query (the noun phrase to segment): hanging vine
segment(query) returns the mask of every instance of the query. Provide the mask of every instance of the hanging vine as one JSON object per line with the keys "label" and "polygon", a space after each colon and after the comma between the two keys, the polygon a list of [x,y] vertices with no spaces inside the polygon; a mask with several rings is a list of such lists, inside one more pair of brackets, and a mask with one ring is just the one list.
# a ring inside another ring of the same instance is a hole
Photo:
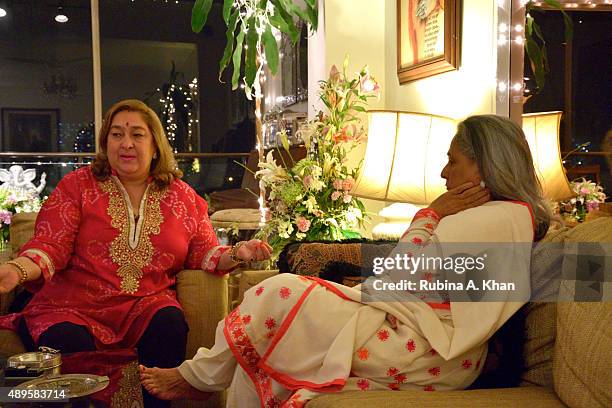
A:
{"label": "hanging vine", "polygon": [[[223,0],[223,18],[227,26],[226,35],[226,46],[221,60],[219,64],[219,79],[231,61],[233,67],[232,82],[232,89],[237,89],[241,81],[245,86],[246,95],[250,100],[253,95],[262,95],[258,78],[262,71],[264,64],[267,64],[273,76],[277,73],[279,64],[279,51],[272,29],[276,29],[290,37],[294,45],[297,41],[301,31],[296,27],[296,21],[302,20],[308,23],[314,32],[317,28],[318,19],[317,8],[317,0],[305,0],[306,9],[297,6],[292,0]],[[192,30],[199,33],[206,24],[213,0],[196,0],[192,12]],[[240,70],[244,64],[244,75]]]}

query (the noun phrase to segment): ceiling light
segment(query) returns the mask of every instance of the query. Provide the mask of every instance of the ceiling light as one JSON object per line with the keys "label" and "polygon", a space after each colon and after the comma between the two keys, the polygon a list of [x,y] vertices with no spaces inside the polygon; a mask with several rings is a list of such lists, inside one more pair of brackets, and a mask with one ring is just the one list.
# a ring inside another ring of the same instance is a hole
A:
{"label": "ceiling light", "polygon": [[57,14],[54,19],[55,19],[56,22],[60,23],[64,23],[68,22],[69,18],[64,14],[63,9],[60,5],[58,8]]}

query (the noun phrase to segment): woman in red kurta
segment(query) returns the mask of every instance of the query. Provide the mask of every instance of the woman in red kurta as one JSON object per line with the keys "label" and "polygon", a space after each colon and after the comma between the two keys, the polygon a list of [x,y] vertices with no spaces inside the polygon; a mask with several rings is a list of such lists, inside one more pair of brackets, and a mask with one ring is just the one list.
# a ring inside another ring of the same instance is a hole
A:
{"label": "woman in red kurta", "polygon": [[[0,327],[18,329],[27,346],[44,345],[66,352],[138,347],[139,362],[156,366],[173,367],[183,360],[188,329],[174,290],[176,273],[183,269],[202,269],[206,273],[226,273],[243,260],[261,260],[269,257],[269,246],[255,239],[233,247],[219,246],[207,214],[207,203],[183,181],[157,115],[139,100],[121,101],[108,111],[100,136],[100,152],[92,165],[70,173],[62,179],[39,213],[33,239],[22,248],[18,258],[0,267],[0,292],[10,291],[19,283],[36,293],[23,312],[0,318]],[[145,394],[146,406],[156,406],[163,403]]]}

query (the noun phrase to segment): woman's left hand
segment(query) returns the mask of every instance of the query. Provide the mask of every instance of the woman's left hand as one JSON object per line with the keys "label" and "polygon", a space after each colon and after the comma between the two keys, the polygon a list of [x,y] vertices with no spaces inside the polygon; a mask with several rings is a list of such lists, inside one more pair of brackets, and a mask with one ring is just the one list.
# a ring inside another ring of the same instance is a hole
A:
{"label": "woman's left hand", "polygon": [[238,249],[236,253],[237,258],[247,262],[254,261],[261,261],[269,259],[272,251],[272,247],[266,242],[262,241],[258,239],[253,239],[248,241],[241,245]]}

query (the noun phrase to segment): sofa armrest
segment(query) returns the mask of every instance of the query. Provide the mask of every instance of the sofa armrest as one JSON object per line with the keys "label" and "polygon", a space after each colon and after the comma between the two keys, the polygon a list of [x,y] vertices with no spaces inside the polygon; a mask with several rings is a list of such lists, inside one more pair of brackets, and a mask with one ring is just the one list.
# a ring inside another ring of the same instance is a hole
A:
{"label": "sofa armrest", "polygon": [[188,336],[186,358],[192,358],[199,347],[211,347],[214,343],[215,333],[218,322],[227,315],[228,307],[228,295],[227,276],[220,276],[204,272],[200,270],[183,270],[177,276],[177,297],[184,310],[185,316],[190,329]]}

